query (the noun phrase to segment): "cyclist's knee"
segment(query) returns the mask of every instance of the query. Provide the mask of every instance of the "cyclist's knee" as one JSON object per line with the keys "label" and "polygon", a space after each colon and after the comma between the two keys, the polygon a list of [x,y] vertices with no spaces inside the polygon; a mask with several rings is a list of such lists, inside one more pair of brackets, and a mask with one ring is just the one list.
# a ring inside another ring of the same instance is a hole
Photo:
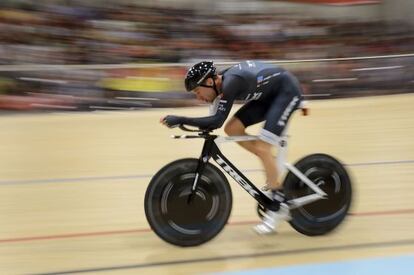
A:
{"label": "cyclist's knee", "polygon": [[230,136],[237,135],[244,135],[245,133],[245,128],[243,124],[237,118],[233,118],[228,122],[227,122],[224,128],[224,132],[228,135]]}

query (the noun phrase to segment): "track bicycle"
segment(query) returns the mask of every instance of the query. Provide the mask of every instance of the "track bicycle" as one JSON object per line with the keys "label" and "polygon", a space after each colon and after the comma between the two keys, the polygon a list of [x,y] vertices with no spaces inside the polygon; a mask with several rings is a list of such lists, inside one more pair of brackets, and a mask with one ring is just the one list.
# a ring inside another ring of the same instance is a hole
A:
{"label": "track bicycle", "polygon": [[[200,158],[187,158],[174,161],[166,165],[153,176],[146,191],[144,204],[146,217],[153,231],[162,239],[171,244],[184,247],[200,245],[212,239],[223,229],[227,222],[232,208],[232,193],[227,179],[222,171],[226,172],[247,192],[257,201],[257,213],[261,218],[266,210],[272,208],[272,200],[258,188],[236,167],[224,156],[218,146],[224,142],[232,142],[258,140],[258,136],[234,136],[224,137],[212,134],[209,130],[193,130],[181,125],[180,129],[196,133],[188,135],[173,135],[174,139],[187,139],[200,138],[205,140]],[[305,235],[314,236],[327,234],[336,228],[344,219],[350,207],[352,195],[351,180],[345,168],[338,160],[326,154],[311,154],[301,159],[294,165],[286,162],[287,144],[288,136],[284,133],[277,144],[278,152],[276,159],[279,173],[286,174],[283,185],[285,195],[290,216],[289,223],[295,230]],[[210,163],[210,159],[214,160],[218,165]]]}

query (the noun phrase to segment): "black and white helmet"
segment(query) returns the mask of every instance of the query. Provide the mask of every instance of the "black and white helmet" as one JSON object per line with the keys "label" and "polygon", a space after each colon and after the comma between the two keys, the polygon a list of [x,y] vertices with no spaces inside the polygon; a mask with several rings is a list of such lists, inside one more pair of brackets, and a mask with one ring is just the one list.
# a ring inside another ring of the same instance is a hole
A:
{"label": "black and white helmet", "polygon": [[191,91],[202,84],[204,80],[215,75],[216,75],[216,68],[213,63],[212,61],[203,61],[196,64],[189,69],[185,78],[185,87],[187,91]]}

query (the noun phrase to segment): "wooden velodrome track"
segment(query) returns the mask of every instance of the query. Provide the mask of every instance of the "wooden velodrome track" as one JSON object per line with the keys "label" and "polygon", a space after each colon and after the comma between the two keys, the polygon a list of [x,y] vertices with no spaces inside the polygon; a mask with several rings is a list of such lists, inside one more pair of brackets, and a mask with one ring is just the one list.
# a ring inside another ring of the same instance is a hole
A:
{"label": "wooden velodrome track", "polygon": [[[254,201],[230,178],[234,200],[230,222],[218,236],[207,244],[193,248],[177,248],[163,242],[150,230],[145,218],[143,204],[144,193],[151,176],[164,164],[181,157],[198,157],[201,147],[201,140],[171,140],[169,136],[180,131],[165,128],[158,123],[160,116],[171,113],[195,116],[207,114],[207,108],[168,109],[124,112],[58,113],[27,115],[2,115],[0,121],[0,274],[88,273],[123,274],[208,273],[341,260],[414,253],[414,94],[403,95],[319,101],[310,101],[311,115],[306,118],[296,114],[291,121],[289,159],[293,162],[309,153],[322,152],[334,155],[347,165],[352,174],[354,186],[354,203],[346,222],[332,234],[313,238],[300,235],[287,224],[283,224],[278,235],[258,236],[250,228],[258,221]],[[249,178],[261,185],[264,181],[258,160],[233,144],[224,145],[223,150]],[[259,128],[253,128],[251,133],[255,133]]]}

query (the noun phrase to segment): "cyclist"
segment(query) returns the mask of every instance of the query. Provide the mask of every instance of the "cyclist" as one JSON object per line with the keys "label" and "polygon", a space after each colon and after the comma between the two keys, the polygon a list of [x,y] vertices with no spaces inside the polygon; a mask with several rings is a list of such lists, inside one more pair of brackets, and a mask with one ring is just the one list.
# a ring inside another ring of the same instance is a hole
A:
{"label": "cyclist", "polygon": [[216,129],[221,127],[225,121],[235,100],[242,100],[247,101],[226,124],[224,129],[225,133],[231,136],[246,135],[245,129],[254,124],[265,121],[264,126],[260,133],[260,140],[239,142],[242,147],[258,156],[262,163],[266,174],[267,182],[265,187],[266,193],[274,202],[275,207],[271,210],[267,210],[261,223],[254,227],[255,231],[260,234],[266,234],[275,232],[277,224],[282,220],[288,218],[279,205],[285,201],[281,183],[278,177],[278,173],[274,158],[271,152],[272,146],[277,144],[282,133],[291,115],[299,106],[303,98],[299,82],[291,73],[280,67],[256,61],[245,61],[218,73],[212,61],[203,61],[190,68],[185,78],[185,87],[187,91],[195,92],[196,98],[205,102],[216,103],[216,110],[215,114],[205,117],[194,118],[169,115],[161,118],[160,122],[171,128],[183,124],[198,127],[202,129]]}

